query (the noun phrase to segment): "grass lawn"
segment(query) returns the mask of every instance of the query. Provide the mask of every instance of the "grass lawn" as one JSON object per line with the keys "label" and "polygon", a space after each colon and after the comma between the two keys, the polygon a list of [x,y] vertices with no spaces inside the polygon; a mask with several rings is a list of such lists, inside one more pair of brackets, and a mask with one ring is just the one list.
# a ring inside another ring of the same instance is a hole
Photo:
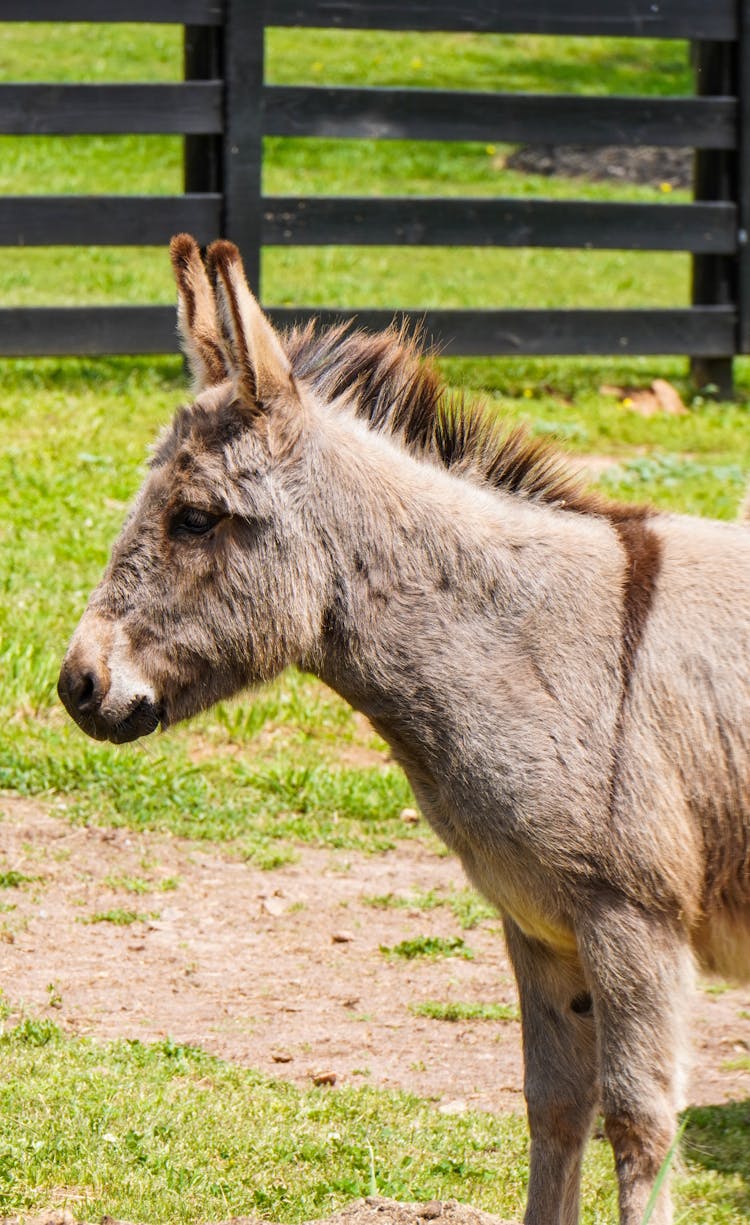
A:
{"label": "grass lawn", "polygon": [[[378,755],[382,747],[338,699],[309,678],[292,672],[259,694],[229,703],[162,738],[117,750],[88,741],[63,717],[54,693],[61,655],[141,476],[148,445],[186,391],[180,359],[0,361],[0,668],[0,789],[45,797],[73,819],[164,830],[220,841],[272,871],[302,844],[382,852],[403,838],[429,836],[398,818],[411,797],[401,774]],[[314,1216],[372,1189],[405,1198],[456,1196],[510,1216],[520,1214],[526,1165],[526,1124],[514,1118],[440,1116],[428,1102],[369,1089],[302,1093],[172,1044],[97,1046],[32,1018],[0,1039],[0,1214],[39,1207],[58,1194],[89,1220],[104,1211],[133,1220],[186,1222],[254,1211],[288,1222]],[[750,412],[745,402],[713,404],[690,399],[684,358],[618,360],[444,360],[445,378],[491,400],[506,418],[559,436],[574,453],[607,453],[618,460],[603,480],[614,494],[732,519],[750,466]],[[679,305],[688,301],[687,256],[612,252],[331,249],[266,251],[262,284],[266,301],[373,305]],[[680,94],[690,89],[686,45],[618,40],[559,40],[272,31],[268,39],[269,80]],[[670,202],[681,195],[650,188],[551,181],[505,170],[502,146],[275,140],[269,141],[265,191],[552,195]],[[19,194],[44,191],[170,192],[180,190],[181,148],[176,138],[1,138],[0,192]],[[180,42],[177,28],[0,25],[0,79],[172,80],[180,76]],[[165,251],[48,249],[0,252],[0,301],[4,306],[50,302],[172,301],[173,289]],[[691,1112],[684,1170],[678,1177],[678,1218],[725,1225],[746,1219],[748,1208],[747,1107]],[[599,391],[601,384],[646,385],[657,375],[676,381],[691,406],[687,416],[644,419]],[[586,1223],[613,1220],[611,1158],[604,1144],[592,1143],[585,1175]],[[341,745],[368,757],[368,764],[347,764]],[[747,391],[750,367],[738,362],[738,386]]]}
{"label": "grass lawn", "polygon": [[[518,1117],[473,1113],[445,1116],[414,1095],[361,1088],[298,1090],[167,1040],[147,1046],[135,1041],[104,1044],[66,1037],[48,1020],[28,1020],[0,1037],[3,1074],[0,1089],[3,1123],[0,1135],[0,1208],[17,1212],[65,1202],[82,1219],[95,1220],[104,1212],[127,1220],[188,1223],[256,1213],[286,1223],[325,1215],[349,1200],[375,1192],[399,1199],[458,1199],[509,1217],[521,1217],[525,1186],[526,1124]],[[741,1224],[749,1208],[750,1156],[746,1145],[747,1105],[689,1111],[683,1170],[678,1179],[677,1220]],[[588,1147],[583,1180],[584,1225],[604,1225],[615,1217],[609,1145],[596,1139]]]}

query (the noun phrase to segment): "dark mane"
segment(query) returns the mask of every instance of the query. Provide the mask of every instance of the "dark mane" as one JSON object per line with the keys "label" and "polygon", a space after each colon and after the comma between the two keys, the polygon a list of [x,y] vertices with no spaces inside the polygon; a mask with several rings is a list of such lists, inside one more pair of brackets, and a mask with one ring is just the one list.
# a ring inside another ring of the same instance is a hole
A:
{"label": "dark mane", "polygon": [[570,469],[562,455],[548,442],[534,438],[525,427],[506,428],[485,403],[467,403],[462,395],[450,392],[424,355],[420,337],[412,338],[394,326],[381,333],[370,334],[343,324],[319,332],[313,322],[285,333],[284,342],[295,376],[308,384],[324,401],[352,409],[371,429],[392,435],[412,454],[440,464],[474,482],[575,513],[605,516],[618,523],[650,514],[648,507],[617,503],[586,489],[584,478]]}

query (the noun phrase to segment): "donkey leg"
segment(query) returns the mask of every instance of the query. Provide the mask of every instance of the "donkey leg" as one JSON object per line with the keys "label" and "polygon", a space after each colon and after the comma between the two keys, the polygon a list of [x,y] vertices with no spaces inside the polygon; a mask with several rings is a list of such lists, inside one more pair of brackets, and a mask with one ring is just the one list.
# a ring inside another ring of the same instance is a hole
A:
{"label": "donkey leg", "polygon": [[590,997],[579,963],[573,958],[563,960],[541,942],[526,937],[511,920],[504,920],[507,945],[518,983],[521,1006],[525,1072],[525,1091],[531,1139],[529,1188],[525,1225],[576,1225],[578,1218],[580,1171],[582,1157],[597,1102],[595,1031]]}
{"label": "donkey leg", "polygon": [[[683,1029],[692,974],[692,959],[684,935],[669,921],[624,902],[611,899],[594,907],[584,918],[578,933],[580,951],[592,989],[597,1022],[598,1057],[605,1128],[613,1148],[618,1178],[621,1225],[640,1225],[657,1176],[675,1136],[677,1111],[680,1106],[685,1047]],[[668,1225],[672,1220],[671,1199],[666,1178],[650,1225]]]}

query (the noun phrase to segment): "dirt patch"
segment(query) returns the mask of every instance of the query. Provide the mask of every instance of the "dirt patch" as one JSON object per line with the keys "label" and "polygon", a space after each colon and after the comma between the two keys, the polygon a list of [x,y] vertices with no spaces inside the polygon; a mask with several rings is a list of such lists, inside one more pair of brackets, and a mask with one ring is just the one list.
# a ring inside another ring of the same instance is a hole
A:
{"label": "dirt patch", "polygon": [[[31,879],[1,891],[0,934],[0,983],[14,1008],[47,1015],[72,1032],[104,1038],[174,1039],[306,1087],[322,1075],[334,1086],[363,1083],[412,1091],[431,1099],[447,1114],[470,1109],[523,1112],[520,1028],[516,1021],[471,1020],[450,1022],[416,1014],[413,1009],[428,1002],[516,1005],[515,988],[497,920],[464,931],[449,903],[467,885],[459,864],[416,841],[377,856],[301,848],[298,861],[269,873],[231,857],[231,850],[166,836],[71,825],[28,800],[0,798],[0,872],[12,870]],[[689,1100],[703,1104],[750,1096],[746,1058],[750,1044],[750,990],[719,987],[698,990],[693,1022],[695,1065]],[[474,956],[407,960],[385,955],[380,948],[427,936],[462,938]],[[97,916],[130,917],[133,922],[93,921]],[[410,903],[375,907],[372,897]]]}
{"label": "dirt patch", "polygon": [[[453,1200],[421,1203],[404,1203],[381,1197],[369,1197],[349,1205],[324,1221],[306,1222],[305,1225],[425,1225],[436,1220],[442,1225],[513,1225],[491,1214]],[[26,1219],[23,1225],[78,1225],[69,1210],[52,1210]],[[267,1221],[252,1217],[235,1217],[219,1225],[268,1225]],[[21,1225],[19,1217],[0,1218],[0,1225]],[[106,1215],[99,1225],[128,1225]]]}
{"label": "dirt patch", "polygon": [[503,162],[504,168],[546,176],[581,177],[598,181],[617,181],[674,188],[690,188],[693,180],[693,150],[688,148],[670,148],[648,147],[629,148],[621,146],[524,145],[513,151]]}

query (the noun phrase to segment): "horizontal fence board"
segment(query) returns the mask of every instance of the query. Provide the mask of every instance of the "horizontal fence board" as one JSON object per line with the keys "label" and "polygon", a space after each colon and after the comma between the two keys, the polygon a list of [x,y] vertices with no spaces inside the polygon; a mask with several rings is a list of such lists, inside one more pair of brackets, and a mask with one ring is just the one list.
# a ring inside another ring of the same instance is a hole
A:
{"label": "horizontal fence board", "polygon": [[415,30],[590,35],[735,40],[738,32],[737,9],[734,0],[635,0],[626,4],[620,0],[516,0],[407,0],[304,0],[266,0],[266,18],[268,25]]}
{"label": "horizontal fence board", "polygon": [[145,133],[214,134],[223,131],[223,83],[219,81],[143,84],[0,84],[0,133],[16,135],[48,135]]}
{"label": "horizontal fence board", "polygon": [[381,330],[393,320],[405,320],[424,329],[427,339],[437,344],[442,354],[471,356],[494,355],[609,355],[623,353],[650,355],[685,354],[710,357],[733,353],[736,316],[733,306],[695,308],[606,310],[568,309],[388,311],[383,309],[352,311],[306,308],[265,308],[275,324],[282,327],[316,318],[326,325],[345,319],[353,319],[357,325],[370,330]]}
{"label": "horizontal fence board", "polygon": [[168,243],[172,235],[183,230],[190,231],[203,245],[215,238],[221,231],[221,195],[205,194],[169,196],[98,196],[0,197],[0,246],[105,246],[160,245]]}
{"label": "horizontal fence board", "polygon": [[169,353],[177,351],[176,312],[173,306],[105,306],[0,308],[0,356],[139,354]]}
{"label": "horizontal fence board", "polygon": [[262,242],[271,245],[412,245],[579,248],[641,250],[679,250],[729,254],[737,250],[736,205],[728,202],[677,205],[515,198],[483,199],[422,198],[268,197],[263,200]]}
{"label": "horizontal fence board", "polygon": [[[605,355],[626,353],[660,355],[689,353],[701,357],[724,356],[733,352],[736,319],[733,307],[703,307],[690,309],[601,311],[597,310],[446,310],[401,312],[385,310],[342,311],[302,308],[267,308],[274,323],[283,327],[315,317],[325,323],[353,317],[358,325],[378,331],[396,318],[423,325],[427,335],[447,355]],[[139,354],[169,353],[178,351],[175,309],[170,306],[0,308],[0,356]]]}
{"label": "horizontal fence board", "polygon": [[686,146],[696,148],[731,149],[736,145],[736,98],[684,98],[510,94],[473,91],[330,87],[267,86],[264,90],[264,130],[267,135],[348,138],[499,141],[553,144]]}
{"label": "horizontal fence board", "polygon": [[[526,0],[461,0],[410,0],[407,5],[401,0],[266,0],[267,25],[448,31],[599,35],[732,40],[737,36],[737,20],[734,0],[658,0],[633,0],[627,7],[619,0],[536,0],[532,5]],[[67,0],[62,13],[59,0],[2,0],[0,21],[46,21],[183,23],[193,25],[221,25],[224,5],[220,0]]]}
{"label": "horizontal fence board", "polygon": [[223,0],[63,0],[23,0],[0,0],[0,21],[49,22],[130,22],[217,25],[222,24],[224,8]]}

